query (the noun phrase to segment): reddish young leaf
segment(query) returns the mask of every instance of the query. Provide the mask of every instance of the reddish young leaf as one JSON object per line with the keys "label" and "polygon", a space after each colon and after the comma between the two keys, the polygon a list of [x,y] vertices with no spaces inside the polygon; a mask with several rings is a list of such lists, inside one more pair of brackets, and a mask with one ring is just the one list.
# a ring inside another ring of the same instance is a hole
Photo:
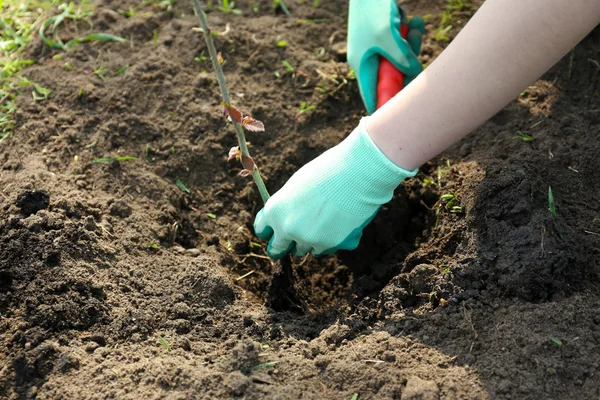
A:
{"label": "reddish young leaf", "polygon": [[255,119],[249,116],[244,116],[241,123],[244,128],[245,128],[249,131],[259,132],[265,130],[264,125],[262,122]]}
{"label": "reddish young leaf", "polygon": [[242,114],[239,110],[232,106],[225,103],[222,103],[224,107],[224,113],[229,116],[232,120],[236,122],[241,123],[243,119]]}
{"label": "reddish young leaf", "polygon": [[253,173],[249,170],[245,169],[239,172],[241,173],[237,174],[242,177],[246,177],[251,175]]}
{"label": "reddish young leaf", "polygon": [[231,148],[228,154],[228,158],[227,161],[230,161],[234,159],[240,159],[241,155],[241,152],[238,146],[236,146]]}
{"label": "reddish young leaf", "polygon": [[241,161],[244,168],[251,171],[253,170],[255,165],[253,160],[251,157],[243,155],[241,155]]}

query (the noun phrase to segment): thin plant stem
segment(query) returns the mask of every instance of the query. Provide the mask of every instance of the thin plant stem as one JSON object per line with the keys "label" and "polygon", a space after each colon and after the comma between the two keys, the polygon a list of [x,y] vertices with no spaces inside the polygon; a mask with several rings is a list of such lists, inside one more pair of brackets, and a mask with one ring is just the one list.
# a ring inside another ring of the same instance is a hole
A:
{"label": "thin plant stem", "polygon": [[[203,33],[208,49],[212,64],[216,74],[221,93],[223,98],[223,102],[227,105],[231,105],[229,93],[226,84],[225,79],[220,62],[219,62],[216,49],[208,23],[206,16],[200,4],[199,0],[192,0],[194,6],[195,12],[199,18],[202,27]],[[258,168],[255,164],[252,171],[252,176],[255,182],[264,203],[268,200],[270,196],[267,190]],[[250,157],[244,131],[241,125],[237,121],[232,120],[236,132],[241,153],[245,156]]]}
{"label": "thin plant stem", "polygon": [[278,3],[281,8],[285,14],[289,17],[291,16],[291,15],[288,9],[284,3],[283,0],[278,0]]}

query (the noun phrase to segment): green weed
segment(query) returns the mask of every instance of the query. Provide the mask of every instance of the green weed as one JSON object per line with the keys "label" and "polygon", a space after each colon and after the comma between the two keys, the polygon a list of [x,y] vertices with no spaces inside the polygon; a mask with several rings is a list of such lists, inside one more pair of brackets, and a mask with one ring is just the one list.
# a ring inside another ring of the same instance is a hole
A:
{"label": "green weed", "polygon": [[164,349],[169,353],[171,352],[171,349],[168,343],[167,342],[161,335],[157,334],[159,341]]}
{"label": "green weed", "polygon": [[176,180],[176,185],[184,192],[188,194],[191,194],[191,192],[187,186],[179,179]]}
{"label": "green weed", "polygon": [[275,361],[270,361],[272,362],[268,362],[257,365],[251,369],[255,371],[270,367],[274,366],[279,362]]}
{"label": "green weed", "polygon": [[291,16],[291,15],[283,0],[273,0],[275,10],[277,8],[281,8],[281,9],[288,17]]}
{"label": "green weed", "polygon": [[533,141],[533,137],[529,135],[525,134],[520,131],[518,131],[516,136],[515,137],[525,142],[528,142]]}
{"label": "green weed", "polygon": [[288,73],[292,73],[296,70],[294,68],[287,60],[283,60],[282,63],[284,66],[284,67]]}
{"label": "green weed", "polygon": [[223,0],[221,0],[221,5],[217,8],[222,12],[229,14],[239,15],[241,14],[241,10],[235,8],[235,1]]}
{"label": "green weed", "polygon": [[47,100],[51,92],[51,90],[43,87],[36,83],[34,83],[34,85],[35,91],[32,91],[32,94],[33,100],[37,102]]}
{"label": "green weed", "polygon": [[118,157],[105,157],[92,160],[92,163],[109,163],[118,162],[133,161],[137,160],[137,157],[131,156],[122,156]]}
{"label": "green weed", "polygon": [[563,346],[563,342],[559,339],[553,336],[550,336],[550,341],[554,344],[559,347],[559,348]]}
{"label": "green weed", "polygon": [[548,192],[548,199],[549,209],[552,217],[555,219],[557,215],[556,208],[552,191],[551,187],[549,185]]}
{"label": "green weed", "polygon": [[447,0],[447,4],[442,14],[440,25],[434,32],[434,39],[437,41],[449,41],[448,33],[453,29],[453,25],[454,17],[455,13],[463,11],[467,11],[471,9],[472,5],[470,1],[466,0]]}
{"label": "green weed", "polygon": [[129,69],[129,65],[127,64],[118,69],[114,72],[114,76],[118,76],[124,73]]}

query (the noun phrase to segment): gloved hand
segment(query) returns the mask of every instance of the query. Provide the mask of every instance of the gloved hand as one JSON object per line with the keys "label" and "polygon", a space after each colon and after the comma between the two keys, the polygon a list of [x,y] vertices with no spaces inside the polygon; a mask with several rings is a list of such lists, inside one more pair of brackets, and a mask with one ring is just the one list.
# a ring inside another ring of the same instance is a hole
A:
{"label": "gloved hand", "polygon": [[290,251],[295,255],[303,256],[310,252],[314,255],[331,254],[338,250],[352,250],[358,246],[364,228],[374,217],[380,206],[391,200],[394,190],[403,180],[416,174],[417,170],[406,171],[395,165],[382,153],[369,136],[366,130],[366,118],[363,119],[358,127],[343,141],[304,166],[294,174],[284,186],[268,200],[255,219],[254,227],[257,237],[269,241],[267,253],[271,258],[281,258]]}
{"label": "gloved hand", "polygon": [[383,56],[387,59],[399,70],[405,74],[405,86],[422,71],[422,66],[417,57],[420,51],[422,36],[424,32],[424,23],[422,18],[414,16],[408,24],[410,30],[406,41],[400,35],[401,12],[397,6],[395,0],[350,0],[348,31],[348,61],[357,78],[361,95],[369,114],[373,113],[376,109],[377,87],[377,75],[379,64],[379,56]]}

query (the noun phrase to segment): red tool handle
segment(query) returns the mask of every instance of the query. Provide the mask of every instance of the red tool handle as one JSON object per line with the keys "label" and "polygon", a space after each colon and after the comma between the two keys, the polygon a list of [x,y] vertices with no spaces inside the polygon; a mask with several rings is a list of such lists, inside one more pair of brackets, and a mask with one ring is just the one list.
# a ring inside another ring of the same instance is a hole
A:
{"label": "red tool handle", "polygon": [[[404,88],[404,74],[395,68],[393,64],[384,57],[380,55],[380,63],[378,71],[377,100],[377,110]],[[409,29],[407,25],[402,24],[400,28],[401,36],[406,40]]]}

